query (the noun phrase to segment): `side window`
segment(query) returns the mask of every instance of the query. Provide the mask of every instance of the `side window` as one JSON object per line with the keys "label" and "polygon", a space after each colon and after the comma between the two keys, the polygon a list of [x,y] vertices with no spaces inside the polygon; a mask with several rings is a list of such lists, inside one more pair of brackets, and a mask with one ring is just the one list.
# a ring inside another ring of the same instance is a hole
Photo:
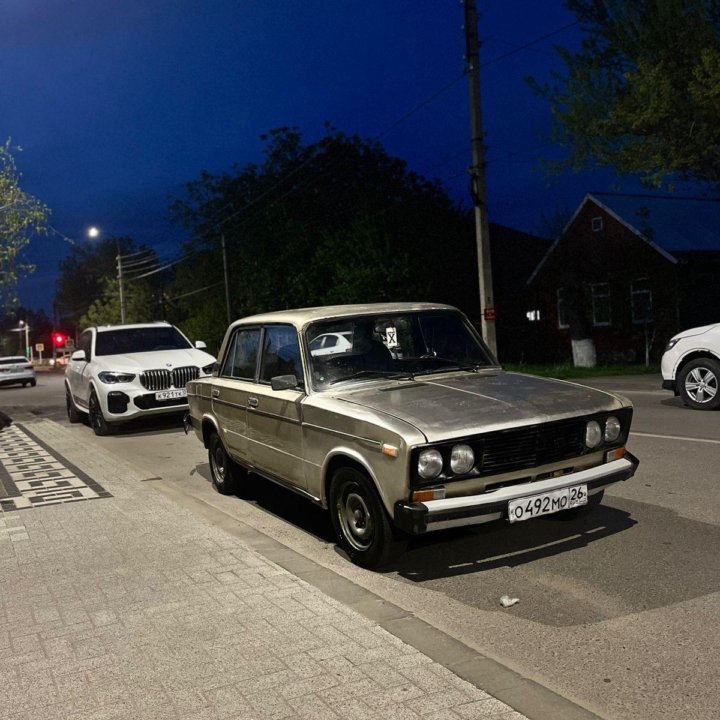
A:
{"label": "side window", "polygon": [[632,322],[636,324],[644,324],[653,322],[653,313],[652,292],[647,279],[643,278],[632,282],[631,287],[631,300]]}
{"label": "side window", "polygon": [[593,325],[598,326],[607,326],[611,324],[610,291],[608,283],[591,284],[592,309],[593,313]]}
{"label": "side window", "polygon": [[256,329],[238,330],[232,340],[222,369],[221,376],[234,378],[254,380],[259,346],[260,331]]}
{"label": "side window", "polygon": [[261,362],[260,381],[269,382],[273,376],[294,374],[300,382],[303,378],[303,372],[297,333],[294,327],[286,325],[275,325],[266,327],[264,337],[263,350]]}
{"label": "side window", "polygon": [[565,288],[557,288],[557,307],[558,327],[562,329],[569,327],[569,320],[567,316],[567,311],[565,295]]}

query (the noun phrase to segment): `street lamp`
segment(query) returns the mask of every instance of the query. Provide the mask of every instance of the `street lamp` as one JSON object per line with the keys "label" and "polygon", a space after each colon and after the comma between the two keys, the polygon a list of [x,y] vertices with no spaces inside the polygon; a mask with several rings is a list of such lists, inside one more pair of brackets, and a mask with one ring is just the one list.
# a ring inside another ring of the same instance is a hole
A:
{"label": "street lamp", "polygon": [[24,320],[19,320],[18,332],[22,333],[24,328],[25,336],[25,353],[26,357],[31,358],[31,350],[29,344],[29,326]]}
{"label": "street lamp", "polygon": [[[120,244],[118,240],[116,240],[116,245],[117,253],[116,258],[118,274],[117,276],[118,282],[120,306],[120,318],[121,324],[125,324],[126,318],[126,313],[124,293],[122,257],[120,250]],[[100,237],[101,233],[100,229],[95,226],[91,226],[87,232],[89,238],[94,239]]]}

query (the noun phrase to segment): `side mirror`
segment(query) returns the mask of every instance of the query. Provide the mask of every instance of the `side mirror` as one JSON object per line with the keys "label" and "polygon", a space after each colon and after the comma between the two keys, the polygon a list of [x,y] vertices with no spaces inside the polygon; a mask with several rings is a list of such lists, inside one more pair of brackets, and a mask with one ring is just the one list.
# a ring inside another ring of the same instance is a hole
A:
{"label": "side mirror", "polygon": [[291,389],[300,389],[296,375],[281,375],[271,378],[271,387],[273,391],[277,391]]}
{"label": "side mirror", "polygon": [[86,361],[86,356],[85,351],[81,349],[82,350],[77,350],[73,352],[70,358],[73,361]]}
{"label": "side mirror", "polygon": [[205,342],[203,341],[196,341],[195,344],[195,348],[201,350],[206,350],[207,346]]}

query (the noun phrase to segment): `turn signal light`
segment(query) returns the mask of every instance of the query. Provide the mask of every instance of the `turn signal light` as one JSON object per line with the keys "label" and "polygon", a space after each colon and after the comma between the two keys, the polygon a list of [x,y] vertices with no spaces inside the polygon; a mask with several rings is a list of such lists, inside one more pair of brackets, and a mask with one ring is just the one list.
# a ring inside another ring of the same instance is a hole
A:
{"label": "turn signal light", "polygon": [[624,457],[626,453],[626,449],[624,447],[616,449],[606,452],[605,459],[606,462],[611,462],[620,459]]}
{"label": "turn signal light", "polygon": [[425,502],[434,500],[445,499],[445,487],[436,487],[438,488],[433,488],[414,491],[412,494],[412,502]]}

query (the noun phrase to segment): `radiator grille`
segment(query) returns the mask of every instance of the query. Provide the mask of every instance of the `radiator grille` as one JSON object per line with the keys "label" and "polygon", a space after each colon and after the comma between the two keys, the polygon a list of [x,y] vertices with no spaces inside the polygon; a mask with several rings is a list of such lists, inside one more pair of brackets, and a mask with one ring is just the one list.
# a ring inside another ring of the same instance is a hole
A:
{"label": "radiator grille", "polygon": [[148,370],[141,374],[140,379],[141,384],[148,390],[153,391],[157,391],[173,388],[184,388],[187,382],[199,378],[199,368],[191,366],[182,367],[176,368],[171,371],[163,369]]}
{"label": "radiator grille", "polygon": [[484,475],[508,472],[544,465],[580,455],[585,451],[584,438],[586,419],[572,421],[499,432],[486,435],[483,443],[481,473]]}

